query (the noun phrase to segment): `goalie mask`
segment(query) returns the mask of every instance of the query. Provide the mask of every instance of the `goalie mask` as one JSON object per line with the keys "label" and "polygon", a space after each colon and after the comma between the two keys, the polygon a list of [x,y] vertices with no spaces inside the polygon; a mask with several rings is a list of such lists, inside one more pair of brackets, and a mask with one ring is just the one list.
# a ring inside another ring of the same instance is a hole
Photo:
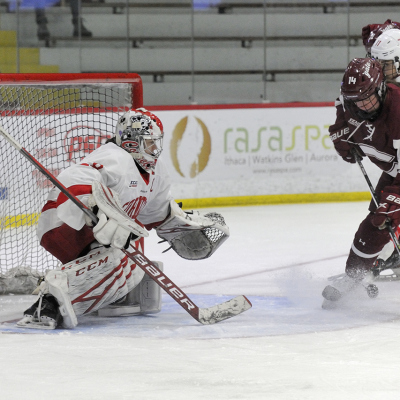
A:
{"label": "goalie mask", "polygon": [[380,115],[383,105],[386,93],[386,86],[382,68],[379,62],[375,60],[367,58],[356,58],[351,61],[346,69],[342,82],[341,91],[344,101],[345,108],[356,118],[364,120],[374,120]]}
{"label": "goalie mask", "polygon": [[388,79],[395,79],[399,75],[400,59],[400,29],[391,29],[381,34],[375,42],[371,49],[371,57],[377,60],[381,63],[384,75]]}
{"label": "goalie mask", "polygon": [[162,151],[163,141],[163,126],[159,118],[150,112],[143,108],[128,111],[119,119],[116,127],[115,138],[116,144],[131,154],[133,158],[146,172],[151,173],[155,168],[157,160]]}

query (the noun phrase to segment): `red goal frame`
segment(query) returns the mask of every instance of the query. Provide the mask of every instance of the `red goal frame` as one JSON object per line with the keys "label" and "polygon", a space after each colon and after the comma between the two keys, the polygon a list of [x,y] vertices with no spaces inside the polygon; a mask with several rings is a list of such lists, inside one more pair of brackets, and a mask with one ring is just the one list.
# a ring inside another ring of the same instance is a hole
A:
{"label": "red goal frame", "polygon": [[45,82],[50,84],[70,81],[91,83],[97,82],[109,82],[132,83],[132,108],[138,108],[143,107],[143,84],[140,75],[135,73],[17,73],[1,74],[0,72],[0,83],[22,83],[27,82],[34,83]]}

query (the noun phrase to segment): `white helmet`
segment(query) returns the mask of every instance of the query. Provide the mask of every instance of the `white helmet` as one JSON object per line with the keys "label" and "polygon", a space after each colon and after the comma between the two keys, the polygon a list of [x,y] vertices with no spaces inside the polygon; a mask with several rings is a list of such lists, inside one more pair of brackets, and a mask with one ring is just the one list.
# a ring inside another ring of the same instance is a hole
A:
{"label": "white helmet", "polygon": [[130,110],[120,117],[116,126],[115,139],[116,144],[131,154],[135,161],[148,173],[152,172],[155,168],[157,160],[162,151],[163,145],[163,126],[159,118],[144,108],[140,108],[135,110]]}
{"label": "white helmet", "polygon": [[[398,76],[400,73],[400,29],[390,29],[383,33],[377,38],[375,42],[371,48],[371,57],[376,59],[380,61],[393,61],[393,62]],[[394,78],[389,76],[388,76],[388,78]]]}

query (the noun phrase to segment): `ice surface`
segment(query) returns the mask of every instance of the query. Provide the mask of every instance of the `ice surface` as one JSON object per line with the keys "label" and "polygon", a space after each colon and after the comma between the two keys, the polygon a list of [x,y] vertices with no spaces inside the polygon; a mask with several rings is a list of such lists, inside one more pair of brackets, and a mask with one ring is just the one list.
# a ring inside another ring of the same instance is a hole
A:
{"label": "ice surface", "polygon": [[74,330],[37,331],[16,328],[15,321],[34,300],[34,296],[0,296],[0,391],[2,399],[164,399],[325,399],[398,399],[400,395],[400,381],[398,375],[400,364],[400,282],[379,282],[380,296],[372,301],[362,288],[337,310],[321,310],[321,292],[326,284],[326,278],[343,272],[345,260],[355,231],[367,212],[367,202],[219,208],[231,230],[231,237],[210,259],[192,262],[181,259],[172,251],[162,254],[166,244],[157,244],[158,239],[153,233],[146,243],[146,253],[151,259],[163,261],[166,274],[187,293],[199,307],[209,307],[240,294],[246,295],[253,304],[253,308],[239,316],[212,326],[204,326],[198,323],[170,298],[164,294],[162,313],[152,316],[105,318],[90,315],[79,318],[79,326]]}

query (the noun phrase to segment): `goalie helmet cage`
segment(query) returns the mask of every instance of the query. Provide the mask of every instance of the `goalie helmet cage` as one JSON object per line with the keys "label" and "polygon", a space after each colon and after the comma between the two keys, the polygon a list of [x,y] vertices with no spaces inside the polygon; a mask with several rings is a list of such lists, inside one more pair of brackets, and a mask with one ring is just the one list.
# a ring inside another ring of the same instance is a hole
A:
{"label": "goalie helmet cage", "polygon": [[[13,136],[42,164],[55,175],[72,164],[79,162],[82,158],[113,136],[117,120],[120,114],[132,108],[143,107],[143,90],[140,75],[132,73],[84,73],[82,74],[0,74],[0,100],[1,126]],[[36,225],[42,208],[53,185],[11,146],[4,140],[0,139],[1,147],[0,167],[2,171],[0,177],[0,294],[16,293],[31,293],[36,286],[39,278],[49,271],[61,263],[41,247],[36,236]]]}

